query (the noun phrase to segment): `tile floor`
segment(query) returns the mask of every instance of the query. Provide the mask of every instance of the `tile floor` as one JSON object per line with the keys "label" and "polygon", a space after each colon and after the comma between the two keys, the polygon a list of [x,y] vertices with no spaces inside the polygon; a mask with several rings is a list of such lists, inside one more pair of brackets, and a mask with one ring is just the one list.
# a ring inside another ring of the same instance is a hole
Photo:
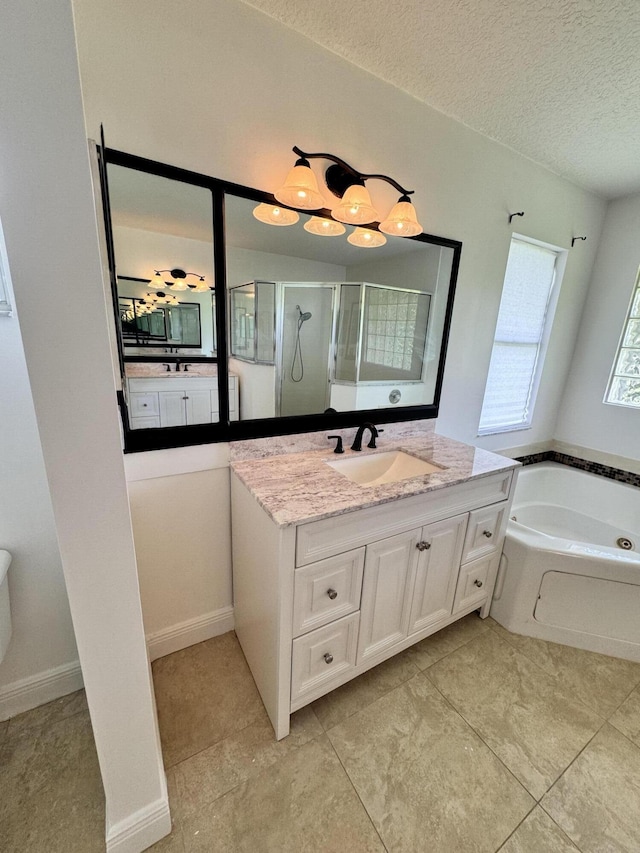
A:
{"label": "tile floor", "polygon": [[[158,852],[351,853],[386,850],[390,853],[640,853],[640,665],[510,634],[490,619],[482,621],[474,613],[293,715],[291,736],[277,743],[234,635],[227,634],[154,662],[153,671],[174,826],[172,834],[151,849]],[[82,691],[0,724],[0,849],[6,853],[89,853],[103,850],[104,805],[86,706]]]}

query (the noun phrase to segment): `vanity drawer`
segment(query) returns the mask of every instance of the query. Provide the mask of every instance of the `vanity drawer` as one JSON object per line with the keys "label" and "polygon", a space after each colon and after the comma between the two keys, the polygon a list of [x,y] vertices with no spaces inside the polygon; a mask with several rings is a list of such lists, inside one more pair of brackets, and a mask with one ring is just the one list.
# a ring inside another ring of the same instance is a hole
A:
{"label": "vanity drawer", "polygon": [[358,630],[360,614],[357,612],[293,640],[291,696],[292,710],[330,690],[333,682],[338,680],[343,681],[344,672],[355,667]]}
{"label": "vanity drawer", "polygon": [[158,393],[146,392],[132,392],[130,395],[130,409],[132,418],[144,417],[159,416],[159,402]]}
{"label": "vanity drawer", "polygon": [[476,559],[482,556],[493,554],[501,540],[506,520],[505,515],[508,504],[504,503],[472,511],[470,514],[461,562],[465,563]]}
{"label": "vanity drawer", "polygon": [[130,418],[130,427],[133,431],[135,429],[160,428],[160,418],[157,416],[151,416],[147,417]]}
{"label": "vanity drawer", "polygon": [[500,557],[500,553],[495,553],[463,565],[460,570],[453,607],[453,615],[467,609],[475,604],[479,607],[483,604],[494,583]]}
{"label": "vanity drawer", "polygon": [[293,617],[293,637],[299,636],[359,609],[365,553],[365,547],[308,565],[295,571]]}

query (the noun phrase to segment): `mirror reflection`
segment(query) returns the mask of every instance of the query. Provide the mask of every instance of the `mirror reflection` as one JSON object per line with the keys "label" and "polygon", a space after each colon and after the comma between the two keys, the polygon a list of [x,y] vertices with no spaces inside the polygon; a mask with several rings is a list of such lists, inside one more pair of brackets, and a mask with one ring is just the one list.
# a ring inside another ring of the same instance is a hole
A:
{"label": "mirror reflection", "polygon": [[225,198],[227,284],[229,295],[229,368],[238,376],[240,417],[246,419],[320,413],[328,409],[346,411],[433,403],[454,254],[454,249],[423,241],[389,237],[384,245],[355,245],[347,240],[352,234],[325,236],[321,228],[308,228],[319,218],[301,213],[297,223],[277,228],[254,216],[255,202],[228,194]]}

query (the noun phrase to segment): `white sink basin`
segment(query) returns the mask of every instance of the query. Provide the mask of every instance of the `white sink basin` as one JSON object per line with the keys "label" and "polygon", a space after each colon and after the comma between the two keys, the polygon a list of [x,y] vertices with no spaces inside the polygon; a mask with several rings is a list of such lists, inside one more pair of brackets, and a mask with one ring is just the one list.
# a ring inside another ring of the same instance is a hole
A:
{"label": "white sink basin", "polygon": [[361,485],[372,486],[392,483],[444,470],[438,466],[401,451],[390,451],[358,457],[353,457],[332,461],[326,461],[328,465],[353,482]]}

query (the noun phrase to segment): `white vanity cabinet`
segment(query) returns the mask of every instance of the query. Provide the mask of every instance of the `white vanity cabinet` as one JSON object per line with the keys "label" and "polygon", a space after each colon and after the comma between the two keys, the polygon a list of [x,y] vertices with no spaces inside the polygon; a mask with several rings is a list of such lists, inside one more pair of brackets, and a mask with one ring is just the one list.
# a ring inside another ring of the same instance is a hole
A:
{"label": "white vanity cabinet", "polygon": [[507,470],[371,507],[303,523],[278,527],[232,470],[232,503],[235,629],[279,740],[288,734],[290,713],[477,608],[483,617],[488,614],[499,563],[512,491],[513,470]]}
{"label": "white vanity cabinet", "polygon": [[[132,377],[127,380],[128,400],[131,416],[130,421],[131,429],[168,427],[217,422],[219,418],[218,387],[217,376],[190,376],[187,372],[168,378],[157,377],[139,378]],[[229,376],[229,397],[230,419],[235,420],[239,419],[237,376]]]}

